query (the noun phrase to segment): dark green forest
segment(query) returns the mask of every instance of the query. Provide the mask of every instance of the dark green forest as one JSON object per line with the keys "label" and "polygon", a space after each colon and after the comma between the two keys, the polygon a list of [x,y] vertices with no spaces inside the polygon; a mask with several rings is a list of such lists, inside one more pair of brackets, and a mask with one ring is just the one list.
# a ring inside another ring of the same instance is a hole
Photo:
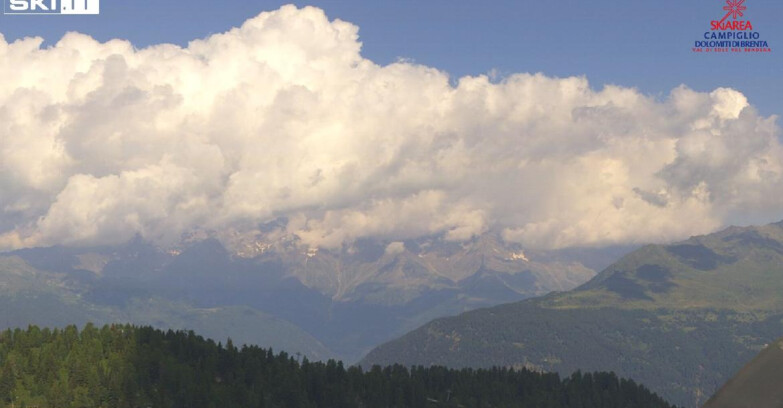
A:
{"label": "dark green forest", "polygon": [[101,328],[88,324],[81,331],[75,326],[58,329],[37,328],[6,330],[0,334],[0,408],[177,407],[449,407],[534,407],[625,408],[670,407],[666,402],[642,386],[609,373],[575,374],[563,379],[555,374],[501,368],[457,370],[435,367],[374,366],[368,372],[356,367],[344,367],[341,362],[310,362],[303,358],[254,346],[236,347],[229,338],[224,345],[199,336],[192,332],[170,331],[127,325],[108,325]]}

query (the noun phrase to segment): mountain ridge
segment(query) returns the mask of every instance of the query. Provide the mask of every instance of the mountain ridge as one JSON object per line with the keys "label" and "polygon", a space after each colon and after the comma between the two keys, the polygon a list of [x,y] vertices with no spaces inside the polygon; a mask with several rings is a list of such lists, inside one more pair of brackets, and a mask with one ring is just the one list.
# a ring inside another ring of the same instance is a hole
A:
{"label": "mountain ridge", "polygon": [[611,370],[642,382],[675,403],[696,408],[744,362],[783,332],[783,303],[777,294],[783,292],[783,256],[783,222],[757,227],[734,227],[669,245],[648,245],[626,255],[605,269],[590,281],[570,291],[472,311],[453,317],[437,319],[400,338],[375,348],[360,364],[367,365],[395,362],[409,365],[434,364],[457,367],[497,365],[504,366],[523,366],[563,373],[580,368],[586,370]]}
{"label": "mountain ridge", "polygon": [[[144,310],[137,306],[145,301],[169,303],[168,310],[186,314],[192,309],[191,317],[214,308],[235,311],[239,320],[243,312],[236,308],[248,308],[264,322],[274,318],[298,328],[312,358],[316,355],[333,355],[354,362],[376,345],[405,333],[435,318],[485,306],[518,300],[575,286],[595,275],[594,271],[580,263],[581,258],[592,264],[604,262],[608,256],[599,250],[566,253],[534,251],[526,255],[520,246],[503,242],[497,234],[489,233],[465,243],[448,242],[437,236],[404,241],[361,240],[340,249],[316,249],[299,245],[295,238],[274,236],[234,237],[239,241],[225,243],[217,236],[195,235],[170,248],[159,247],[138,237],[123,245],[88,248],[51,247],[20,250],[8,254],[22,259],[27,266],[17,263],[15,267],[33,269],[50,277],[64,294],[79,297],[78,306],[85,310],[100,310],[101,316],[109,313],[120,318]],[[169,320],[182,329],[182,320],[173,313],[156,325],[160,327]],[[238,336],[227,330],[226,335]]]}

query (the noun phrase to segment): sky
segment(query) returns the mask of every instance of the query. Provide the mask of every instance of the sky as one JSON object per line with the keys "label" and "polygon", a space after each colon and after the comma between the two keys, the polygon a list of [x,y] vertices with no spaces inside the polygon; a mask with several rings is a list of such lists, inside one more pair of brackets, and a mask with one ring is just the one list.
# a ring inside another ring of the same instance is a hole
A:
{"label": "sky", "polygon": [[[783,111],[780,51],[782,3],[769,0],[748,0],[745,17],[771,46],[772,53],[693,53],[692,47],[722,14],[724,2],[499,1],[490,3],[443,1],[318,1],[291,6],[269,1],[103,1],[97,16],[0,16],[0,192],[0,248],[123,242],[137,234],[166,244],[197,228],[250,235],[295,234],[308,246],[336,247],[368,235],[394,240],[435,233],[457,242],[491,230],[525,246],[551,248],[668,241],[715,230],[725,225],[770,222],[783,218],[783,153],[778,115]],[[259,229],[257,225],[284,219],[278,230]]]}
{"label": "sky", "polygon": [[[593,87],[613,84],[637,88],[646,94],[665,96],[670,90],[683,83],[696,90],[707,91],[720,87],[729,87],[742,91],[764,115],[783,113],[783,83],[780,79],[783,57],[781,51],[765,55],[700,55],[692,52],[691,47],[709,27],[710,20],[722,18],[725,1],[719,0],[685,2],[670,0],[651,1],[631,0],[622,2],[601,0],[587,2],[574,0],[530,1],[508,0],[495,1],[411,0],[382,1],[340,0],[300,2],[239,0],[205,1],[102,0],[100,16],[43,17],[39,16],[0,16],[0,30],[9,41],[26,36],[40,36],[53,43],[69,30],[86,33],[101,41],[116,38],[128,39],[137,47],[167,42],[183,45],[192,40],[224,31],[263,11],[274,10],[285,4],[311,5],[324,9],[330,19],[338,18],[359,25],[363,56],[382,65],[403,58],[446,71],[455,78],[495,71],[501,75],[522,72],[542,72],[552,76],[586,75]],[[747,0],[746,17],[774,49],[783,41],[783,28],[779,23],[783,10],[783,3],[775,0]]]}

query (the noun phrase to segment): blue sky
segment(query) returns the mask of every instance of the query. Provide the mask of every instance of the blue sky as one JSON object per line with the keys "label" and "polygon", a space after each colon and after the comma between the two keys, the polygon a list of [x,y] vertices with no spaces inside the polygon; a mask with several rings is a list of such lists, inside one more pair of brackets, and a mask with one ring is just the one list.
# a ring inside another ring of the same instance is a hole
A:
{"label": "blue sky", "polygon": [[[410,1],[326,0],[294,3],[298,5],[313,5],[324,9],[329,17],[349,21],[359,26],[364,56],[382,65],[404,57],[448,72],[454,77],[486,73],[493,69],[502,75],[519,72],[542,72],[551,76],[585,75],[596,89],[608,83],[635,87],[648,94],[664,97],[680,83],[703,92],[719,87],[732,87],[744,93],[763,115],[783,114],[783,80],[779,77],[783,67],[783,27],[779,23],[783,14],[783,3],[778,0],[747,0],[746,17],[774,49],[771,54],[702,55],[691,52],[692,45],[708,28],[710,20],[722,17],[724,1],[718,0],[684,2],[671,0],[651,1],[630,0],[622,2],[602,0],[498,1],[491,2],[430,0]],[[272,10],[291,2],[238,0],[210,1],[103,0],[99,16],[0,16],[0,30],[9,41],[26,36],[43,36],[49,43],[71,30],[89,34],[98,39],[122,38],[131,40],[137,48],[165,41],[185,45],[189,40],[224,31],[265,10]]]}
{"label": "blue sky", "polygon": [[[350,0],[313,1],[320,10],[288,7],[273,1],[103,1],[99,16],[0,16],[0,30],[8,42],[28,36],[44,36],[46,48],[71,30],[105,41],[115,38],[129,40],[137,50],[122,43],[98,44],[80,36],[70,36],[58,47],[38,51],[35,40],[0,48],[0,185],[0,248],[119,243],[138,235],[168,246],[186,234],[206,230],[256,237],[255,226],[284,218],[290,220],[269,236],[296,236],[311,247],[337,248],[366,236],[394,240],[441,234],[458,242],[492,230],[531,249],[674,241],[730,225],[759,224],[783,219],[783,133],[775,118],[783,112],[781,70],[783,4],[778,0],[746,0],[746,18],[770,45],[772,53],[693,53],[694,44],[724,12],[724,0],[675,1],[498,1],[490,3],[436,0],[377,2]],[[250,22],[231,36],[214,36],[187,49],[147,46],[166,42],[182,45],[241,25]],[[362,61],[354,29],[358,26]]]}

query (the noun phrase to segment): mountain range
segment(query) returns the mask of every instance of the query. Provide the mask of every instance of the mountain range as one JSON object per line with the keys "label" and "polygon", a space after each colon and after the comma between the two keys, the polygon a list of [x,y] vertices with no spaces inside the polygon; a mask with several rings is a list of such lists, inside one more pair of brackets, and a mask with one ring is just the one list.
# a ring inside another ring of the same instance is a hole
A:
{"label": "mountain range", "polygon": [[523,251],[521,247],[503,242],[497,234],[489,233],[462,244],[432,237],[396,242],[365,239],[336,250],[304,247],[293,236],[250,240],[200,235],[188,237],[175,246],[161,247],[137,238],[124,245],[86,248],[57,247],[24,249],[0,255],[0,327],[13,327],[34,324],[51,327],[70,324],[124,322],[167,328],[196,330],[220,341],[230,336],[234,341],[302,353],[312,359],[342,358],[354,362],[377,345],[401,335],[437,317],[573,288],[589,279],[619,253],[627,252],[628,248],[612,248],[603,250]]}
{"label": "mountain range", "polygon": [[497,366],[524,367],[567,374],[576,370],[607,370],[640,381],[672,402],[689,407],[698,407],[744,363],[783,333],[783,231],[783,222],[759,227],[732,227],[716,233],[668,245],[647,245],[628,254],[583,285],[571,291],[550,294],[542,297],[468,312],[455,317],[440,318],[374,350],[362,361],[362,365],[397,363],[408,365],[444,365],[452,367],[482,367]]}
{"label": "mountain range", "polygon": [[162,247],[138,238],[120,246],[81,248],[56,247],[25,249],[0,255],[0,327],[23,327],[30,324],[59,328],[69,324],[127,322],[164,328],[196,330],[211,338],[264,346],[302,354],[315,361],[336,357],[356,361],[378,344],[400,337],[371,351],[360,364],[443,365],[456,368],[500,366],[570,374],[575,371],[612,371],[643,383],[676,404],[697,407],[747,361],[783,332],[783,222],[759,227],[737,227],[667,245],[548,251],[535,251],[505,242],[492,232],[458,244],[435,236],[400,242],[366,239],[338,249],[304,247],[293,237],[248,241],[202,236],[191,236],[174,246]]}

